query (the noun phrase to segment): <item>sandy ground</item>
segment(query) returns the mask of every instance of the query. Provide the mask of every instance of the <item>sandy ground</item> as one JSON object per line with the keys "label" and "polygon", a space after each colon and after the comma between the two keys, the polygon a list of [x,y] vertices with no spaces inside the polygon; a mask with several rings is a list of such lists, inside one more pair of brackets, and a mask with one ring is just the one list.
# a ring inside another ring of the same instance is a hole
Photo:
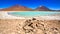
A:
{"label": "sandy ground", "polygon": [[[25,20],[18,20],[14,19],[16,20],[11,19],[7,20],[9,19],[3,20],[5,19],[0,19],[0,34],[15,34],[19,31],[16,31],[18,27],[19,22],[21,25],[23,22]],[[21,22],[22,22],[22,23],[21,23]]]}
{"label": "sandy ground", "polygon": [[25,20],[23,19],[0,19],[0,34],[60,34],[60,20],[44,20],[32,19]]}

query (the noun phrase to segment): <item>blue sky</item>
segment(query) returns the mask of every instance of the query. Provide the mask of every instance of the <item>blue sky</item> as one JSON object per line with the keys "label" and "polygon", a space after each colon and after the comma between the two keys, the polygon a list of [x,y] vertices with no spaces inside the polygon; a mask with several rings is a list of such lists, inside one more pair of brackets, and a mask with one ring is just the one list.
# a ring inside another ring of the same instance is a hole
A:
{"label": "blue sky", "polygon": [[34,9],[42,5],[47,7],[53,10],[60,10],[60,0],[0,0],[0,8],[7,8],[16,4],[23,5],[21,6],[26,6],[26,7]]}

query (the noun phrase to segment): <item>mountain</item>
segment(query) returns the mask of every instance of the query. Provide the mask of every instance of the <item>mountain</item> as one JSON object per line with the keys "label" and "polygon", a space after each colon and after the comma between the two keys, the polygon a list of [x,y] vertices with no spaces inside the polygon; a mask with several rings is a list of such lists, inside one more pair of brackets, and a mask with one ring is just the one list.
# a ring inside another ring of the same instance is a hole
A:
{"label": "mountain", "polygon": [[41,11],[50,11],[50,9],[44,6],[41,6],[37,8],[34,10]]}
{"label": "mountain", "polygon": [[0,8],[0,11],[60,11],[60,10],[52,10],[46,7],[47,6],[42,6],[42,5],[38,7],[35,9],[27,8],[27,7],[16,4],[17,5],[14,5],[8,8],[3,8],[5,9]]}
{"label": "mountain", "polygon": [[26,8],[28,7],[17,5],[15,5],[8,8],[2,9],[0,10],[2,11],[29,11],[33,9],[29,8]]}
{"label": "mountain", "polygon": [[0,8],[1,11],[3,9],[1,8]]}

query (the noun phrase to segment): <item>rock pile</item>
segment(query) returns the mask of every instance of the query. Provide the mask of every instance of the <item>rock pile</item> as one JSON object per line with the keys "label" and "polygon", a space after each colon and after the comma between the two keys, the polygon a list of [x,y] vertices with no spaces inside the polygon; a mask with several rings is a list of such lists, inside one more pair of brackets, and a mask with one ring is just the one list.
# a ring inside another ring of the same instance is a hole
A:
{"label": "rock pile", "polygon": [[23,25],[23,30],[24,30],[26,34],[60,34],[60,26],[59,28],[57,24],[56,23],[58,22],[52,21],[41,20],[37,20],[34,18],[31,20],[26,20],[24,26]]}
{"label": "rock pile", "polygon": [[16,19],[12,20],[8,20],[10,19],[7,20],[8,19],[5,20],[0,20],[0,34],[60,34],[60,20],[39,20],[35,18],[32,19],[22,20],[17,19],[15,20]]}

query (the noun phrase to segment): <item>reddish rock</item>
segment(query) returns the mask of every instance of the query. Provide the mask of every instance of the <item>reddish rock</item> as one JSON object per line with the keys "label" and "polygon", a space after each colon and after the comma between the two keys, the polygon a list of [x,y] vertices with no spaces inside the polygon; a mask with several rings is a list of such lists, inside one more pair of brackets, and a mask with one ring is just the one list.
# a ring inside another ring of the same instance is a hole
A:
{"label": "reddish rock", "polygon": [[27,7],[18,5],[13,5],[15,6],[12,6],[8,8],[2,9],[2,11],[29,11],[33,9],[28,8]]}

